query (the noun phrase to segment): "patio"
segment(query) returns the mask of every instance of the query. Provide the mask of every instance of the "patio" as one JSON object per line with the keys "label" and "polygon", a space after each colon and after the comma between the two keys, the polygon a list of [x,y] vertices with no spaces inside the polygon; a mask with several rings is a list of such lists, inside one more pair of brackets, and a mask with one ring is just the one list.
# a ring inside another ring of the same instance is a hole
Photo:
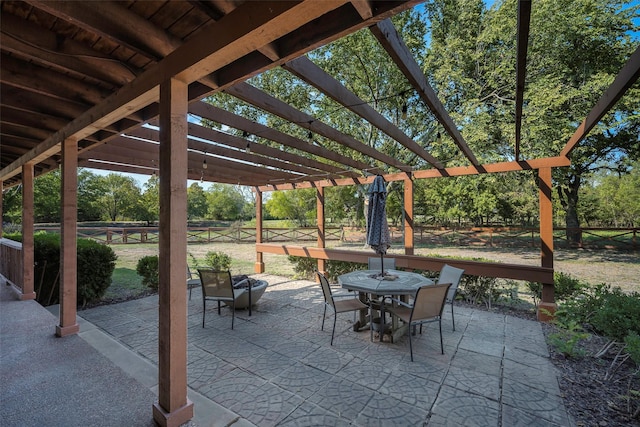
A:
{"label": "patio", "polygon": [[[329,346],[330,330],[320,331],[323,298],[318,283],[263,274],[254,276],[271,284],[249,318],[246,310],[237,311],[235,330],[230,330],[230,311],[224,308],[220,317],[211,305],[206,328],[202,329],[202,305],[199,288],[188,303],[188,372],[189,400],[194,401],[195,416],[189,425],[257,425],[261,426],[308,425],[368,425],[563,426],[575,425],[564,408],[554,367],[550,364],[541,325],[537,322],[456,306],[456,332],[452,331],[450,314],[445,310],[443,325],[445,355],[440,354],[437,325],[430,325],[414,342],[415,363],[410,363],[407,337],[394,344],[370,342],[368,332],[352,332],[350,314],[339,315],[334,346]],[[56,340],[51,332],[58,319],[33,301],[17,302],[3,284],[0,312],[2,338],[0,377],[3,384],[0,416],[11,425],[33,425],[44,419],[50,424],[91,425],[153,425],[149,408],[157,393],[158,333],[158,296],[79,311],[80,334]],[[33,368],[42,365],[56,364],[57,370]],[[25,369],[42,376],[23,377]]]}

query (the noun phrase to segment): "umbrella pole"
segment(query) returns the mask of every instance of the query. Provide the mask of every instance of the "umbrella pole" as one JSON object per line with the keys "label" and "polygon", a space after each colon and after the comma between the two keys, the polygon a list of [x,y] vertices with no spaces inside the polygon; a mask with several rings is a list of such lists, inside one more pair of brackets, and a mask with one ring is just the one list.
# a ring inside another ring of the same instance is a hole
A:
{"label": "umbrella pole", "polygon": [[384,254],[381,254],[381,277],[384,277],[384,264],[383,260]]}

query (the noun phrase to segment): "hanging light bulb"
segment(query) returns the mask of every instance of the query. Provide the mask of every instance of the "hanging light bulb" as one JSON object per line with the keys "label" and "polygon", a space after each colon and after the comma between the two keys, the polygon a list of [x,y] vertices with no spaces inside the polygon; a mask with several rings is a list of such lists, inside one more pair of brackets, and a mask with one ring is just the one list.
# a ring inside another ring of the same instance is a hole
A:
{"label": "hanging light bulb", "polygon": [[406,103],[404,103],[402,107],[402,114],[401,116],[403,120],[406,120],[407,116],[408,107]]}
{"label": "hanging light bulb", "polygon": [[251,153],[251,145],[250,141],[248,141],[246,147],[246,153]]}
{"label": "hanging light bulb", "polygon": [[308,134],[308,140],[311,142],[313,139],[313,135],[311,131],[309,131]]}
{"label": "hanging light bulb", "polygon": [[436,139],[439,144],[441,141],[441,136],[440,132],[437,132]]}
{"label": "hanging light bulb", "polygon": [[206,157],[203,161],[202,167],[203,169],[207,169],[208,165],[207,164]]}

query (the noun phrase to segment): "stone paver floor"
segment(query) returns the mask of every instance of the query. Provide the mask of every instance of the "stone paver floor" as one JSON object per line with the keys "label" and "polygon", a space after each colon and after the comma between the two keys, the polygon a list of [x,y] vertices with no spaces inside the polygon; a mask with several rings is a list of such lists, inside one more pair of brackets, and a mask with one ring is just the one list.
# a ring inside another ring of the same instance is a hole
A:
{"label": "stone paver floor", "polygon": [[[236,311],[235,329],[231,331],[231,311],[225,306],[220,317],[214,304],[207,306],[206,327],[202,329],[202,302],[200,290],[194,288],[188,311],[188,383],[190,388],[249,422],[259,426],[389,426],[575,426],[566,411],[559,390],[557,373],[550,361],[541,326],[536,322],[484,311],[455,306],[456,331],[453,331],[449,306],[444,311],[443,330],[445,354],[441,355],[437,324],[429,324],[414,341],[414,363],[410,361],[408,336],[395,343],[370,342],[369,331],[353,332],[351,313],[338,314],[334,345],[330,346],[332,318],[328,316],[324,332],[320,330],[323,305],[321,288],[313,282],[268,275],[254,275],[269,282],[269,287],[249,317],[246,310]],[[153,363],[158,361],[157,339],[158,301],[156,296],[80,311],[79,315]]]}

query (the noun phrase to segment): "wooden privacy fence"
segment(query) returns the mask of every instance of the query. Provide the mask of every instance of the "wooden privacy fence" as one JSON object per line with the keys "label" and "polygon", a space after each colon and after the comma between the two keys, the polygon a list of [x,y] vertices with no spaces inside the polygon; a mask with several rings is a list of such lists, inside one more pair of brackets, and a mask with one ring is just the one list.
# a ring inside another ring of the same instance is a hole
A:
{"label": "wooden privacy fence", "polygon": [[22,280],[23,274],[22,243],[4,238],[0,238],[0,273],[10,282],[19,289],[23,289],[23,284]]}

